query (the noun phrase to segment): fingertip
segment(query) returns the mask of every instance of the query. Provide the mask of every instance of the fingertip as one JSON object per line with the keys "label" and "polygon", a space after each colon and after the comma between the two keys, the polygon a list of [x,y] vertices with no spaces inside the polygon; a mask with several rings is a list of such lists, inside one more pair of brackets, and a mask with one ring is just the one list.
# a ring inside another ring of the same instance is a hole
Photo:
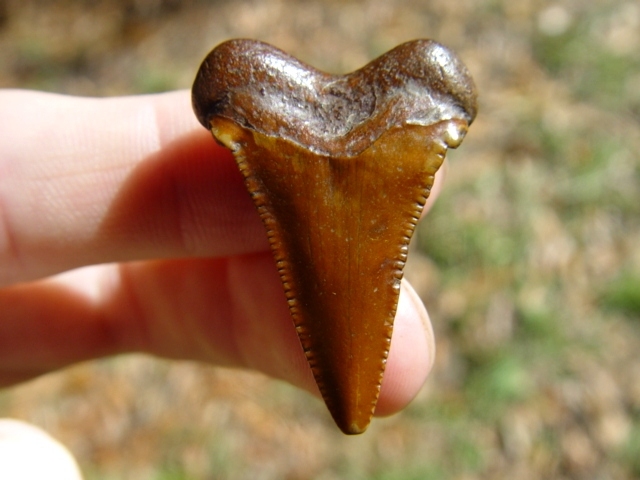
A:
{"label": "fingertip", "polygon": [[94,99],[25,91],[0,91],[0,114],[12,119],[0,135],[0,196],[3,221],[0,225],[0,284],[30,281],[82,266],[143,259],[232,255],[266,250],[268,242],[258,234],[262,226],[231,153],[214,142],[210,133],[199,125],[191,109],[189,91],[180,91],[160,94]]}
{"label": "fingertip", "polygon": [[82,480],[82,476],[75,460],[69,451],[61,444],[45,432],[34,426],[17,420],[9,419],[0,419],[0,479],[11,479],[36,480],[45,478],[55,480]]}
{"label": "fingertip", "polygon": [[435,339],[431,323],[427,312],[420,298],[408,282],[403,281],[394,327],[394,331],[386,370],[376,411],[376,416],[383,416],[390,415],[399,411],[407,406],[419,392],[432,368],[435,358]]}

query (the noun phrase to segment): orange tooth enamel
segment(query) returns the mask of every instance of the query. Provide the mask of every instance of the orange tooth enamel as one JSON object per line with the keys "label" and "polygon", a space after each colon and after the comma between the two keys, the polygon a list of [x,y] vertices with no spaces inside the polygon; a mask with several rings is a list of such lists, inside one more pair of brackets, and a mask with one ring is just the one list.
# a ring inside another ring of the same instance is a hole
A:
{"label": "orange tooth enamel", "polygon": [[408,245],[432,185],[434,175],[444,159],[448,147],[458,147],[476,113],[475,87],[467,71],[451,52],[433,41],[420,40],[403,44],[350,75],[336,76],[319,72],[271,46],[251,40],[231,40],[215,48],[203,62],[193,87],[193,107],[201,123],[211,130],[216,140],[232,150],[253,200],[264,223],[298,336],[323,398],[339,428],[346,434],[364,433],[375,410],[389,349]]}

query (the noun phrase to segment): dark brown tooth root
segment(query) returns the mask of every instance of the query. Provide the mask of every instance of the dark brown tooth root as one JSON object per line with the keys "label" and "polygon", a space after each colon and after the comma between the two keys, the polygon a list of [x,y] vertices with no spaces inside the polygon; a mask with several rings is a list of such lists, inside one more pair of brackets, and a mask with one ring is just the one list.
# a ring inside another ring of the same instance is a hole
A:
{"label": "dark brown tooth root", "polygon": [[193,106],[198,119],[224,145],[232,150],[253,200],[264,223],[298,336],[325,402],[339,427],[348,435],[365,431],[375,410],[388,353],[408,245],[447,149],[458,147],[476,114],[476,94],[472,79],[460,61],[443,46],[428,40],[417,40],[399,46],[352,74],[337,76],[319,72],[269,45],[251,40],[232,40],[217,47],[205,58],[193,86]]}

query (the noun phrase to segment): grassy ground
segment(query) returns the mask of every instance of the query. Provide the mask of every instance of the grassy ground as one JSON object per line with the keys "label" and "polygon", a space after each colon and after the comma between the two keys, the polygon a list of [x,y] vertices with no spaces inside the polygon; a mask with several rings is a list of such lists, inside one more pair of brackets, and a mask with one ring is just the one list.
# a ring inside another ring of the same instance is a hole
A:
{"label": "grassy ground", "polygon": [[111,95],[189,88],[201,58],[217,43],[230,37],[253,37],[268,41],[321,68],[339,72],[349,71],[402,41],[420,37],[434,38],[455,49],[472,71],[481,93],[480,114],[461,150],[451,153],[447,184],[439,202],[422,225],[406,272],[429,307],[437,331],[438,357],[434,373],[415,402],[402,415],[375,421],[368,433],[355,439],[340,436],[320,402],[283,384],[250,373],[130,356],[82,365],[0,393],[0,415],[26,419],[45,428],[72,448],[89,479],[410,479],[628,479],[640,477],[640,41],[640,7],[636,1],[447,1],[332,0],[198,1],[0,1],[0,85],[87,95]]}

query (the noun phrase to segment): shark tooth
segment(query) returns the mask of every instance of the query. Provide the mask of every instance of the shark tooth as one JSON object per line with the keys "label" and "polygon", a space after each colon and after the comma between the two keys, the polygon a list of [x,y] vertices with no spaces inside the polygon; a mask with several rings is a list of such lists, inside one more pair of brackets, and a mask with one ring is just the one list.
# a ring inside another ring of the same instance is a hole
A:
{"label": "shark tooth", "polygon": [[476,89],[466,68],[449,49],[431,40],[418,40],[402,44],[355,72],[340,76],[320,72],[270,45],[252,40],[230,40],[213,49],[202,63],[192,89],[193,108],[199,120],[220,143],[232,151],[266,231],[299,339],[324,401],[340,429],[347,434],[363,433],[370,423],[378,399],[390,343],[408,245],[447,149],[458,147],[476,114]]}

